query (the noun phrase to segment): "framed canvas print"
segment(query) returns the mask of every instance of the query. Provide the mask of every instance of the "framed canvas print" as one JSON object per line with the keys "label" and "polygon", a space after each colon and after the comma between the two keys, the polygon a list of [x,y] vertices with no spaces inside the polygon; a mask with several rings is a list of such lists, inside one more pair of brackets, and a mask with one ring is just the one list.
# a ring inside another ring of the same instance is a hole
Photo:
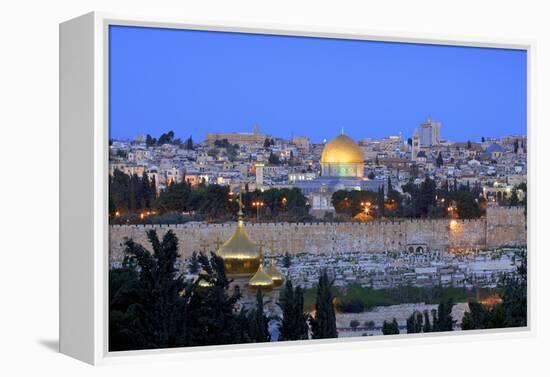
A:
{"label": "framed canvas print", "polygon": [[368,34],[360,31],[183,23],[91,13],[60,24],[61,213],[60,288],[60,347],[63,352],[92,364],[169,354],[177,358],[193,352],[248,350],[361,342],[368,346],[438,336],[433,339],[532,331],[530,312],[531,250],[528,246],[528,162],[531,149],[529,122],[530,43]]}

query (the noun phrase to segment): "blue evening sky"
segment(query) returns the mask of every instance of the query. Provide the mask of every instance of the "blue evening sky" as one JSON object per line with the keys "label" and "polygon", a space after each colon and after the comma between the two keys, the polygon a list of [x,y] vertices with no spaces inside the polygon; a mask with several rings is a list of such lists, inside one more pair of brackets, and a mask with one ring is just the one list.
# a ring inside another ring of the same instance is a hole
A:
{"label": "blue evening sky", "polygon": [[511,134],[526,134],[527,90],[527,57],[525,51],[519,50],[463,47],[230,33],[119,26],[112,26],[110,30],[110,133],[112,138],[121,139],[133,138],[140,133],[156,136],[172,129],[182,140],[191,135],[195,141],[203,140],[206,132],[249,132],[256,123],[262,131],[274,136],[288,138],[292,135],[307,135],[316,143],[336,136],[343,126],[346,134],[356,139],[366,137],[377,138],[402,133],[405,140],[428,115],[442,123],[441,137],[453,141],[478,140],[483,136],[501,136]]}

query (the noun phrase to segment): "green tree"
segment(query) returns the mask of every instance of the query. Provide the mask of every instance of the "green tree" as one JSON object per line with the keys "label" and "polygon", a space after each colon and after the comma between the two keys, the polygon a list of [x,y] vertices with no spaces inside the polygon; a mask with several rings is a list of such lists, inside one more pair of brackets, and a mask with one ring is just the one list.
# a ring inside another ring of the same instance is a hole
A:
{"label": "green tree", "polygon": [[366,322],[365,320],[364,327],[368,330],[373,330],[375,327],[375,322],[371,320],[367,320]]}
{"label": "green tree", "polygon": [[144,346],[139,341],[142,337],[135,337],[131,324],[134,319],[133,308],[129,310],[140,298],[139,291],[139,274],[135,267],[125,260],[121,268],[114,268],[109,271],[109,351],[138,349]]}
{"label": "green tree", "polygon": [[423,325],[424,319],[423,314],[415,311],[408,317],[406,323],[407,333],[421,333],[423,329]]}
{"label": "green tree", "polygon": [[185,211],[189,211],[191,206],[192,192],[190,185],[187,182],[183,181],[171,185],[161,192],[157,200],[157,207],[162,211],[178,211],[180,212]]}
{"label": "green tree", "polygon": [[283,315],[282,319],[279,325],[279,329],[280,333],[279,340],[301,340],[308,339],[308,332],[309,328],[307,322],[308,318],[304,311],[304,302],[303,291],[301,287],[296,287],[294,290],[291,280],[287,278],[285,283],[285,287],[281,292],[279,305],[282,309]]}
{"label": "green tree", "polygon": [[[186,325],[185,344],[191,346],[229,344],[240,343],[248,339],[248,328],[243,323],[243,319],[236,311],[236,305],[241,297],[240,291],[237,289],[230,293],[229,288],[230,281],[226,277],[222,258],[211,252],[210,258],[200,252],[198,257],[202,269],[205,273],[200,275],[194,284],[193,288],[188,295],[188,302],[185,312]],[[202,282],[206,283],[206,287],[198,285]]]}
{"label": "green tree", "polygon": [[[125,310],[111,310],[114,326],[118,326],[118,333],[125,334],[127,339],[133,339],[132,349],[142,349],[174,347],[180,345],[180,334],[185,333],[183,317],[185,303],[180,294],[187,286],[175,266],[175,262],[178,257],[178,240],[172,231],[168,231],[160,242],[155,230],[151,230],[146,233],[152,248],[152,252],[131,240],[127,240],[125,249],[126,259],[126,266],[132,266],[135,271],[127,273],[137,275],[132,297],[133,301]],[[110,297],[113,301],[117,297],[125,296],[126,301],[130,298],[119,290]],[[116,344],[116,338],[110,350],[120,350],[123,345]]]}
{"label": "green tree", "polygon": [[425,310],[423,314],[424,314],[424,320],[423,327],[422,331],[425,333],[428,333],[432,331],[429,314],[427,310]]}
{"label": "green tree", "polygon": [[191,256],[189,264],[188,269],[190,273],[194,274],[198,273],[200,267],[200,263],[198,257],[198,255],[196,251],[193,251],[192,255]]}
{"label": "green tree", "polygon": [[443,164],[443,158],[441,152],[439,152],[438,157],[436,159],[436,164],[438,168],[442,166]]}
{"label": "green tree", "polygon": [[109,197],[111,201],[116,210],[129,210],[130,206],[130,176],[117,169],[115,169],[113,173],[109,178]]}
{"label": "green tree", "polygon": [[232,210],[228,201],[229,193],[229,186],[223,186],[215,184],[211,185],[208,185],[205,190],[203,200],[199,209],[199,212],[206,215],[207,219],[214,219],[225,218],[232,215]]}
{"label": "green tree", "polygon": [[281,163],[279,156],[271,152],[268,158],[268,160],[269,164],[276,165],[282,164]]}
{"label": "green tree", "polygon": [[394,317],[392,321],[385,321],[383,322],[382,331],[383,335],[396,335],[400,333],[398,324],[395,318]]}
{"label": "green tree", "polygon": [[261,289],[258,289],[256,293],[256,307],[249,312],[249,336],[252,342],[270,342],[270,335],[268,329],[268,320],[264,313],[264,309],[263,296]]}
{"label": "green tree", "polygon": [[519,199],[517,194],[517,190],[515,187],[512,191],[511,197],[510,200],[510,205],[513,206],[517,206],[519,203]]}
{"label": "green tree", "polygon": [[283,265],[285,268],[289,268],[290,267],[292,263],[292,259],[290,254],[287,252],[285,252],[283,259]]}
{"label": "green tree", "polygon": [[485,328],[487,315],[487,311],[485,309],[480,303],[476,302],[468,302],[469,311],[465,312],[462,321],[461,326],[462,330],[481,329]]}
{"label": "green tree", "polygon": [[482,215],[482,211],[479,204],[474,195],[469,189],[465,188],[461,188],[453,193],[452,197],[456,203],[457,211],[459,218],[464,219],[478,218]]}
{"label": "green tree", "polygon": [[379,217],[383,217],[385,214],[385,205],[384,207],[385,201],[384,187],[383,185],[379,187],[376,199],[377,203],[377,207],[378,215]]}
{"label": "green tree", "polygon": [[188,136],[190,137],[186,140],[185,145],[187,150],[193,150],[194,148],[194,146],[192,136]]}
{"label": "green tree", "polygon": [[326,269],[322,269],[317,286],[315,310],[315,317],[310,317],[310,321],[313,339],[336,338],[338,337],[336,326],[336,322],[335,313],[333,305],[332,286],[334,281],[328,278],[328,274]]}
{"label": "green tree", "polygon": [[141,205],[145,208],[150,209],[153,201],[154,199],[154,195],[151,189],[151,183],[148,175],[145,171],[141,179],[141,190],[140,188],[143,204]]}
{"label": "green tree", "polygon": [[152,135],[147,134],[146,139],[146,147],[148,148],[156,145],[157,141],[156,139],[151,136]]}
{"label": "green tree", "polygon": [[173,131],[169,131],[166,133],[164,133],[159,137],[158,142],[159,145],[167,144],[171,144],[173,142],[174,138],[175,135]]}
{"label": "green tree", "polygon": [[438,332],[449,331],[453,330],[454,321],[451,314],[454,304],[452,299],[447,299],[449,300],[441,302],[438,306],[437,312],[437,316],[434,320],[433,325],[433,331]]}

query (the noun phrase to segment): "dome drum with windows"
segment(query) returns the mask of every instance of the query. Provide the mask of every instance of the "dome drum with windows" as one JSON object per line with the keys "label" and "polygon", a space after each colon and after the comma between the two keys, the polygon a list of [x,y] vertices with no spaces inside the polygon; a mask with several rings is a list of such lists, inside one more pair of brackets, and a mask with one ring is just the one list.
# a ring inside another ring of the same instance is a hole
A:
{"label": "dome drum with windows", "polygon": [[342,134],[333,139],[325,145],[321,157],[321,175],[329,177],[353,177],[362,178],[364,175],[364,153],[354,140],[342,133]]}

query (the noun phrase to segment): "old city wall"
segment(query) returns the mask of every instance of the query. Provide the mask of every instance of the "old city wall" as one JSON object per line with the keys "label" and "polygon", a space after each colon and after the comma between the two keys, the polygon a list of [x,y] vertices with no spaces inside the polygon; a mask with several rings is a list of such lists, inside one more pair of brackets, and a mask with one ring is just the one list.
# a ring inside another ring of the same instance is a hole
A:
{"label": "old city wall", "polygon": [[[267,252],[272,239],[275,253],[290,253],[309,252],[321,254],[327,254],[351,251],[376,252],[405,250],[409,245],[425,245],[431,249],[444,250],[454,249],[495,247],[507,245],[521,246],[526,244],[525,217],[521,208],[489,208],[486,217],[472,220],[455,220],[443,219],[433,220],[407,219],[391,221],[375,221],[364,223],[252,223],[245,225],[251,237],[256,241],[264,240]],[[125,240],[130,239],[147,246],[146,230],[157,229],[160,236],[170,229],[177,235],[180,241],[180,254],[185,257],[189,256],[192,252],[202,250],[204,243],[208,245],[207,250],[215,250],[216,241],[225,241],[233,234],[236,223],[221,224],[135,225],[110,226],[110,260],[113,262],[122,260]]]}

